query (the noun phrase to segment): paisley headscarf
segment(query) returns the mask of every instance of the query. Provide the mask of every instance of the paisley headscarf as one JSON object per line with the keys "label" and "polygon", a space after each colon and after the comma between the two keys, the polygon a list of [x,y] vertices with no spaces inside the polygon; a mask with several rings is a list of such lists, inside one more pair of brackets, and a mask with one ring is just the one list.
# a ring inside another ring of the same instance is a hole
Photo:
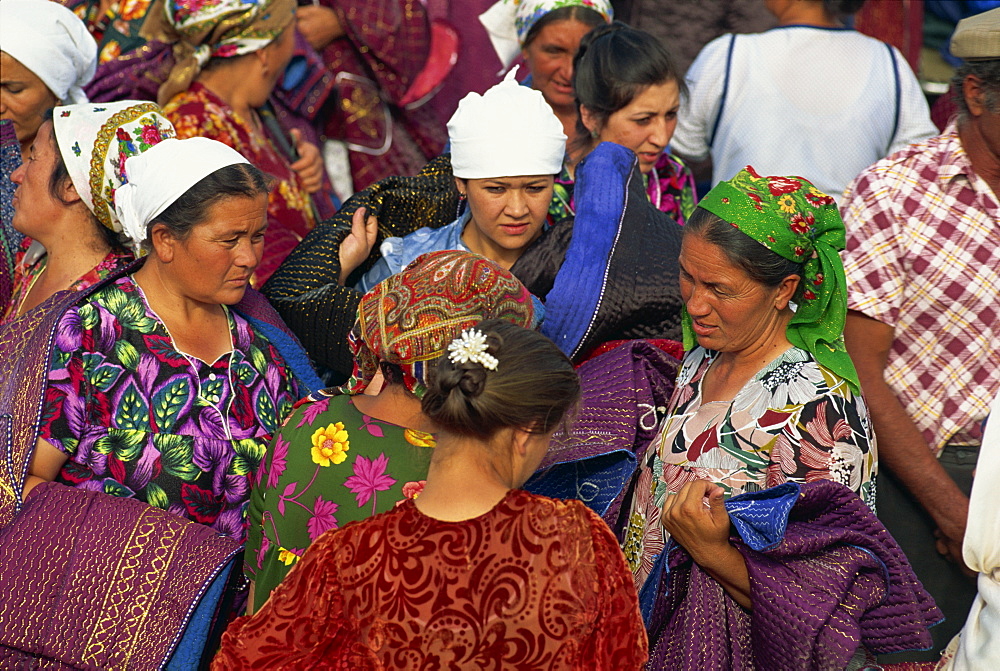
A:
{"label": "paisley headscarf", "polygon": [[486,29],[497,55],[505,69],[509,68],[524,45],[525,38],[532,28],[543,16],[556,9],[578,6],[591,9],[602,15],[609,24],[613,18],[613,10],[610,0],[500,0],[478,18]]}
{"label": "paisley headscarf", "polygon": [[54,134],[63,160],[76,191],[101,224],[119,233],[124,232],[114,206],[115,191],[126,183],[125,162],[127,158],[140,154],[165,139],[176,135],[173,125],[162,115],[159,107],[155,103],[134,100],[109,103],[89,103],[57,107],[53,111]]}
{"label": "paisley headscarf", "polygon": [[176,34],[173,48],[175,65],[157,93],[160,105],[165,105],[171,98],[187,89],[211,58],[226,58],[244,55],[260,50],[275,40],[294,19],[295,0],[166,0],[164,9],[166,22]]}
{"label": "paisley headscarf", "polygon": [[511,273],[486,258],[468,252],[450,250],[429,253],[418,257],[402,271],[379,284],[362,298],[358,310],[358,319],[348,339],[355,361],[353,374],[343,390],[354,395],[363,392],[378,371],[380,361],[398,365],[402,369],[405,388],[421,398],[428,382],[429,363],[440,357],[462,330],[487,319],[503,319],[528,328],[533,324],[534,308],[530,293]]}
{"label": "paisley headscarf", "polygon": [[[715,214],[781,257],[803,265],[803,287],[799,293],[800,301],[787,329],[786,336],[792,344],[811,353],[818,362],[846,380],[856,394],[860,388],[856,370],[844,346],[843,333],[846,316],[846,278],[839,252],[845,248],[845,227],[834,199],[816,188],[810,181],[800,177],[758,175],[750,165],[730,180],[719,183],[698,203],[699,207]],[[693,347],[695,340],[690,317],[685,311],[683,318],[685,350]]]}

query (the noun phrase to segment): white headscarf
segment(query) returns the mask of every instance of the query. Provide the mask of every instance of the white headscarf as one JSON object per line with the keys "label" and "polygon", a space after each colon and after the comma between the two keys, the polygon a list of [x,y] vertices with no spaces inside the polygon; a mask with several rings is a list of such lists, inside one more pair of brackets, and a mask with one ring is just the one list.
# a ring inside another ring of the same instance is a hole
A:
{"label": "white headscarf", "polygon": [[[165,139],[175,135],[175,129],[156,104],[145,101],[128,100],[112,103],[88,103],[56,107],[53,111],[53,122],[55,137],[65,166],[76,191],[101,224],[120,233],[122,228],[114,209],[115,192],[126,182],[123,164],[127,158],[145,151]],[[1,5],[12,0],[2,0]]]}
{"label": "white headscarf", "polygon": [[609,24],[613,18],[613,11],[610,0],[499,0],[478,18],[487,31],[493,47],[505,70],[511,65],[524,45],[525,37],[538,20],[553,10],[571,6],[578,6],[591,9],[601,14]]}
{"label": "white headscarf", "polygon": [[467,179],[556,174],[561,170],[565,153],[566,138],[560,122],[540,92],[516,83],[516,67],[499,83],[482,95],[471,93],[461,100],[456,111],[448,123],[453,173],[456,177]]}
{"label": "white headscarf", "polygon": [[82,21],[69,9],[49,0],[3,0],[0,4],[0,49],[18,61],[39,78],[59,101],[66,103],[83,103],[89,101],[82,88],[93,78],[97,66],[98,46]]}
{"label": "white headscarf", "polygon": [[147,225],[201,180],[218,170],[231,165],[249,163],[239,152],[220,142],[202,137],[195,137],[183,140],[171,139],[165,140],[141,154],[128,158],[125,163],[125,170],[128,181],[116,191],[115,207],[125,232],[137,247],[145,240]]}

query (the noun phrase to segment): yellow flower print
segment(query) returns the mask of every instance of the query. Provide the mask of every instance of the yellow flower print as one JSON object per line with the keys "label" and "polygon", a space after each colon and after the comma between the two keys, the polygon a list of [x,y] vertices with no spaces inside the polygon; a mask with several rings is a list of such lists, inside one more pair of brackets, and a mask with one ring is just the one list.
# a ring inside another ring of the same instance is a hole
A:
{"label": "yellow flower print", "polygon": [[788,213],[792,213],[796,211],[796,205],[794,199],[790,195],[786,194],[780,197],[777,202],[781,211]]}
{"label": "yellow flower print", "polygon": [[404,429],[404,437],[408,443],[415,446],[436,448],[436,441],[432,434],[412,429]]}
{"label": "yellow flower print", "polygon": [[342,464],[347,458],[346,453],[349,449],[349,436],[341,421],[316,430],[312,436],[312,443],[311,454],[313,462],[327,468],[331,464]]}
{"label": "yellow flower print", "polygon": [[299,560],[299,556],[293,552],[283,547],[279,547],[278,560],[282,562],[286,566],[293,564]]}

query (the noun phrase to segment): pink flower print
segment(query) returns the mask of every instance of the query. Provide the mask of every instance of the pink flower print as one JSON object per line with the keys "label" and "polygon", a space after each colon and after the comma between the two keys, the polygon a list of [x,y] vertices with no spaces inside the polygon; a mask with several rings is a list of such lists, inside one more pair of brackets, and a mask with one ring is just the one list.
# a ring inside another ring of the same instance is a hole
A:
{"label": "pink flower print", "polygon": [[158,127],[152,124],[144,124],[141,129],[141,136],[142,142],[150,146],[158,144],[163,138]]}
{"label": "pink flower print", "polygon": [[270,467],[267,474],[267,488],[276,488],[280,477],[286,469],[287,465],[286,459],[288,451],[289,443],[283,439],[280,433],[275,438],[273,445],[273,452]]}
{"label": "pink flower print", "polygon": [[316,419],[320,415],[326,411],[329,405],[330,399],[327,398],[319,401],[310,401],[303,404],[305,406],[303,410],[302,418],[295,428],[300,428],[307,424],[312,424]]}
{"label": "pink flower print", "polygon": [[212,54],[213,57],[218,57],[225,58],[234,56],[238,54],[238,45],[230,43],[232,44],[225,44],[214,50]]}
{"label": "pink flower print", "polygon": [[376,492],[389,490],[397,481],[385,472],[388,463],[388,459],[383,452],[378,458],[370,460],[363,456],[359,455],[354,464],[354,474],[346,479],[344,485],[356,495],[358,507],[364,506],[371,498],[373,503],[372,512],[374,516],[376,509]]}
{"label": "pink flower print", "polygon": [[414,499],[418,497],[423,490],[427,480],[422,480],[420,481],[411,481],[404,484],[402,490],[405,497],[409,499]]}
{"label": "pink flower print", "polygon": [[769,179],[768,184],[768,188],[773,196],[778,196],[795,192],[802,188],[802,182],[784,177],[774,177]]}
{"label": "pink flower print", "polygon": [[334,514],[338,509],[339,505],[333,502],[324,500],[321,496],[317,496],[312,516],[307,523],[307,528],[311,541],[315,542],[322,534],[329,530],[339,528],[339,524]]}

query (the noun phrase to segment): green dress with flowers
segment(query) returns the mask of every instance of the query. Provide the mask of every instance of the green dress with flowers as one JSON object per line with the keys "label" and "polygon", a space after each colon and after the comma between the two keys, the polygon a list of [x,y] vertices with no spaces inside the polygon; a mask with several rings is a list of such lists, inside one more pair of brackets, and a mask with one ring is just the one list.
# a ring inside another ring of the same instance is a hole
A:
{"label": "green dress with flowers", "polygon": [[391,509],[404,499],[416,497],[423,487],[435,442],[432,435],[372,418],[357,410],[350,395],[332,394],[332,390],[319,392],[300,401],[267,450],[250,495],[248,538],[246,548],[246,575],[255,582],[254,609],[259,608],[312,543],[325,532]]}

